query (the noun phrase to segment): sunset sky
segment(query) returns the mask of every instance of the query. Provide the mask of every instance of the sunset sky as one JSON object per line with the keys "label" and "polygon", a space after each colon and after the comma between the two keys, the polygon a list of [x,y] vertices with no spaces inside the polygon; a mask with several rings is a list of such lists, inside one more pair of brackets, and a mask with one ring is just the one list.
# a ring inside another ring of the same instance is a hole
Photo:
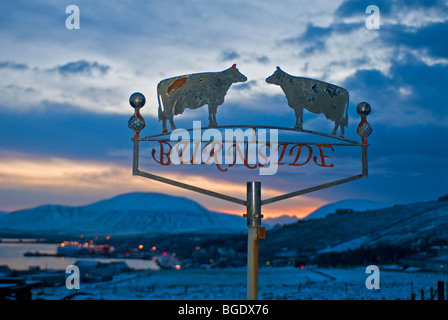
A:
{"label": "sunset sky", "polygon": [[[448,193],[448,5],[446,1],[327,1],[261,0],[175,1],[35,0],[1,1],[0,8],[0,198],[0,211],[11,211],[47,204],[83,205],[124,193],[140,191],[169,193],[194,199],[210,210],[235,213],[244,212],[243,207],[132,175],[132,133],[126,124],[133,111],[128,102],[133,91],[146,95],[146,104],[141,113],[147,122],[141,136],[160,133],[162,125],[157,118],[156,86],[160,80],[179,75],[202,72],[222,71],[235,64],[249,81],[231,87],[222,106],[218,107],[217,120],[220,125],[251,124],[294,127],[295,117],[280,87],[265,83],[278,66],[291,75],[317,79],[345,87],[350,94],[349,119],[346,138],[360,141],[355,131],[359,121],[355,106],[362,101],[368,101],[373,108],[368,120],[374,130],[369,140],[369,178],[353,182],[263,207],[265,217],[291,213],[301,217],[326,203],[348,199],[364,199],[395,204],[434,200]],[[311,165],[300,167],[295,171],[284,167],[273,177],[260,177],[257,171],[240,168],[224,173],[210,167],[191,166],[159,168],[150,158],[150,145],[141,150],[147,168],[168,177],[245,199],[245,182],[262,180],[262,198],[268,197],[359,173],[359,157],[344,155],[344,150],[336,150],[332,159],[339,164],[319,172]],[[304,128],[329,133],[334,125],[323,116],[304,111]],[[204,108],[189,111],[175,120],[178,128],[191,128],[193,119],[207,125],[208,111]],[[66,19],[71,15],[65,11],[68,5],[77,5],[80,12],[80,29],[66,29]],[[367,29],[367,5],[377,5],[380,13],[380,29]]]}

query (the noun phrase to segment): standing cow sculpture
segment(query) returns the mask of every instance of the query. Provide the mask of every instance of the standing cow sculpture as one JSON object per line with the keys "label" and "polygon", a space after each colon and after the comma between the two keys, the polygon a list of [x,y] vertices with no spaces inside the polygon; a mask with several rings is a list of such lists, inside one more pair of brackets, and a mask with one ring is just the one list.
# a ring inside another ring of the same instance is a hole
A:
{"label": "standing cow sculpture", "polygon": [[185,108],[196,109],[207,104],[209,111],[209,127],[217,127],[216,117],[217,107],[224,103],[224,98],[228,90],[233,83],[243,82],[247,81],[247,77],[240,73],[235,64],[231,67],[221,72],[200,73],[180,76],[167,79],[160,81],[157,87],[158,103],[159,103],[158,114],[159,121],[163,121],[163,133],[168,133],[166,122],[169,121],[172,131],[176,129],[173,119],[174,115],[182,114]]}
{"label": "standing cow sculpture", "polygon": [[270,76],[266,80],[267,83],[278,85],[281,87],[287,98],[289,107],[295,111],[296,121],[294,128],[302,130],[303,126],[303,110],[304,108],[315,114],[323,113],[327,119],[333,120],[335,125],[332,134],[336,135],[338,127],[340,127],[340,136],[344,138],[344,128],[348,126],[348,117],[349,93],[344,88],[320,81],[301,77],[292,76],[286,73],[277,66],[277,70]]}

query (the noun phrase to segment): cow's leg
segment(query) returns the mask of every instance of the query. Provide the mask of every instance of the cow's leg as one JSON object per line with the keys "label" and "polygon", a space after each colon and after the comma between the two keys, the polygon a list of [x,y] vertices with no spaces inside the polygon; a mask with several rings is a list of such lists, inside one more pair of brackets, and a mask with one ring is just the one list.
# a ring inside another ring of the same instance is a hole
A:
{"label": "cow's leg", "polygon": [[332,132],[333,135],[336,135],[338,126],[338,124],[336,121],[335,124],[334,128]]}
{"label": "cow's leg", "polygon": [[213,118],[213,122],[214,126],[215,126],[219,125],[217,124],[216,115],[216,111],[212,114]]}
{"label": "cow's leg", "polygon": [[340,137],[344,138],[344,126],[337,122],[335,122],[335,124],[334,128],[332,132],[333,135],[336,135],[337,133],[338,126],[340,128],[341,132]]}
{"label": "cow's leg", "polygon": [[302,129],[303,127],[303,108],[295,109],[296,121],[294,128],[297,129]]}
{"label": "cow's leg", "polygon": [[167,121],[165,118],[163,121],[162,119],[163,125],[163,129],[162,133],[164,134],[168,133],[167,126]]}
{"label": "cow's leg", "polygon": [[209,112],[209,127],[215,127],[217,126],[216,117],[216,111],[217,107],[211,106],[210,105],[208,106]]}
{"label": "cow's leg", "polygon": [[173,120],[173,119],[172,115],[169,119],[170,124],[172,131],[176,129],[176,127]]}
{"label": "cow's leg", "polygon": [[211,112],[210,111],[210,107],[209,109],[209,118],[208,116],[209,123],[209,127],[213,127],[213,117]]}

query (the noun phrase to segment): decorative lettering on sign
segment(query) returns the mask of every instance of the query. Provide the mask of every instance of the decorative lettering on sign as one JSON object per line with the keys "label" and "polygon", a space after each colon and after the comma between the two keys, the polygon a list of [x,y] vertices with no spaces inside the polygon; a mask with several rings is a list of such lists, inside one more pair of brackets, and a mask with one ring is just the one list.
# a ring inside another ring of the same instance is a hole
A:
{"label": "decorative lettering on sign", "polygon": [[[200,141],[180,141],[173,145],[169,141],[158,140],[158,147],[154,147],[151,152],[152,159],[157,163],[163,166],[176,165],[188,165],[201,164],[210,165],[214,164],[218,170],[224,172],[238,164],[242,164],[248,169],[254,169],[261,168],[268,165],[286,165],[298,167],[313,163],[317,166],[329,168],[335,165],[329,161],[330,156],[327,151],[335,152],[333,146],[329,144],[321,144],[293,143],[283,142],[275,144],[269,142],[259,143],[255,145],[255,156],[251,150],[251,142],[237,143],[236,142],[224,144],[220,141],[211,141],[202,145]],[[270,156],[273,152],[279,155],[274,160]],[[231,155],[231,157],[226,157],[226,155]]]}

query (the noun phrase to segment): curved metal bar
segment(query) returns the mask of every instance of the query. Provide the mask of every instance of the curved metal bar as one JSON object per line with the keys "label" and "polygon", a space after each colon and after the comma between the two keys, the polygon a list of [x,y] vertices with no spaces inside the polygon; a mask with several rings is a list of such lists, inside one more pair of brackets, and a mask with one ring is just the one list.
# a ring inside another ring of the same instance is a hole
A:
{"label": "curved metal bar", "polygon": [[309,193],[327,188],[337,185],[349,182],[363,178],[367,177],[367,176],[363,174],[359,174],[351,177],[345,178],[331,182],[312,187],[292,192],[278,196],[266,199],[261,201],[261,205],[264,205],[283,200],[293,197],[306,194]]}
{"label": "curved metal bar", "polygon": [[210,196],[231,202],[247,206],[247,201],[230,196],[194,186],[174,180],[163,177],[149,173],[137,170],[133,172],[134,175],[138,175],[147,178],[161,182],[175,186],[192,191]]}
{"label": "curved metal bar", "polygon": [[[286,141],[279,141],[275,143],[278,144],[297,144],[318,145],[322,145],[343,146],[350,146],[361,147],[364,145],[360,143],[353,144],[355,143],[334,143],[312,142],[308,142]],[[145,137],[147,138],[140,138],[139,141],[146,141],[167,142],[177,142],[175,141],[171,141],[170,139],[164,138],[163,139],[157,138]],[[235,141],[223,140],[222,143],[244,143],[248,141]],[[202,140],[201,138],[200,142],[212,142],[213,140],[212,141],[206,140]],[[194,141],[198,141],[200,140],[196,140]]]}
{"label": "curved metal bar", "polygon": [[[239,128],[243,128],[266,129],[272,129],[303,133],[312,134],[343,141],[353,144],[359,144],[359,142],[352,140],[340,137],[330,134],[323,133],[309,130],[297,129],[286,127],[275,126],[257,125],[223,125],[225,126],[208,127],[200,128],[203,129],[220,129]],[[172,133],[172,132],[158,134],[149,136],[145,137],[140,140],[144,140],[163,136],[168,135]],[[188,129],[182,129],[188,131],[192,131],[195,129],[192,128]]]}

